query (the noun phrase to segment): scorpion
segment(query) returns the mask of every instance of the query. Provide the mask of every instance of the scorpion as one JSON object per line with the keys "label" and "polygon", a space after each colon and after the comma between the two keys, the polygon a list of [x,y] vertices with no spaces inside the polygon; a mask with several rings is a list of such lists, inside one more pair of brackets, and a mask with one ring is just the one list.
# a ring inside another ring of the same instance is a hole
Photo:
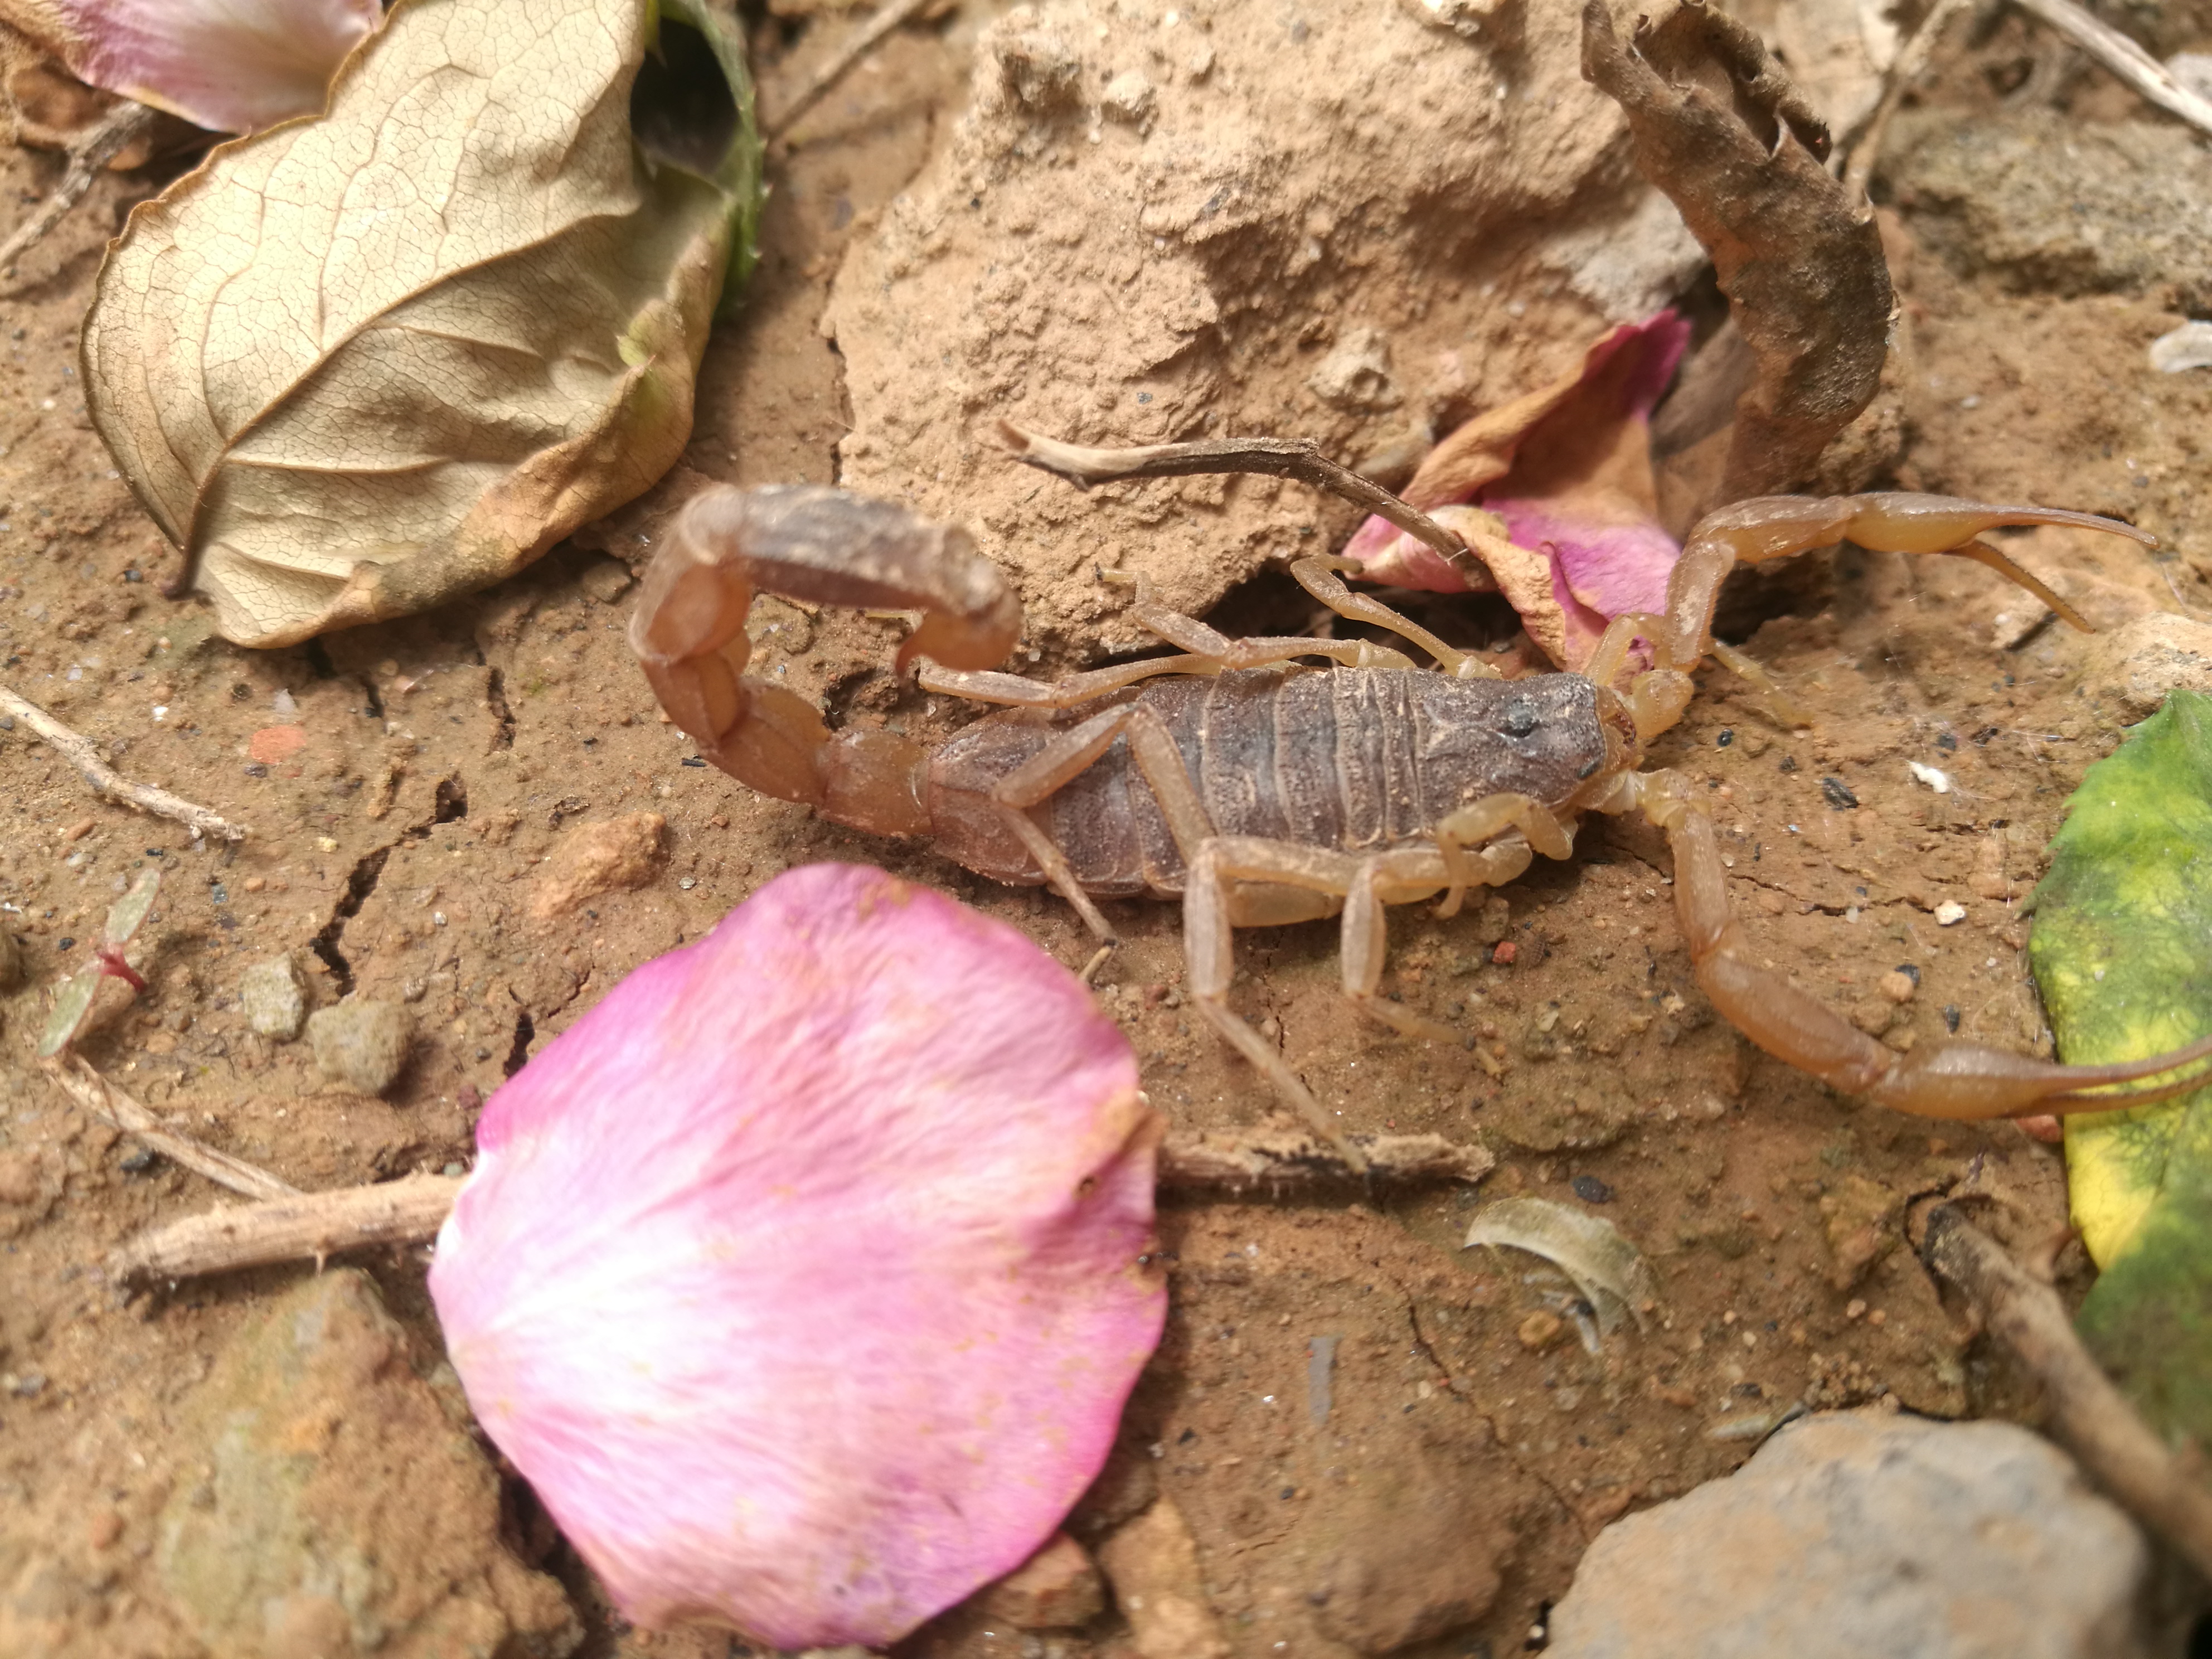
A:
{"label": "scorpion", "polygon": [[[1733,568],[1848,540],[1869,550],[1966,556],[2000,570],[2086,629],[2058,598],[1980,538],[1996,526],[2060,524],[2155,542],[2130,525],[2077,512],[1905,493],[1740,500],[1698,522],[1670,575],[1664,612],[1614,618],[1582,671],[1511,678],[1341,580],[1344,561],[1300,557],[1289,574],[1329,611],[1396,636],[1436,665],[1366,639],[1236,638],[1160,604],[1139,580],[1130,617],[1176,652],[1045,681],[997,671],[1023,629],[1019,599],[964,530],[835,486],[717,486],[689,501],[648,564],[629,637],[660,704],[708,761],[750,787],[866,832],[933,838],[940,854],[994,881],[1054,887],[1108,948],[1115,939],[1097,897],[1182,897],[1188,993],[1207,1023],[1356,1169],[1364,1162],[1276,1048],[1229,1006],[1233,930],[1341,915],[1341,988],[1358,1010],[1407,1036],[1457,1041],[1459,1034],[1378,994],[1386,951],[1385,907],[1437,898],[1449,916],[1468,888],[1509,883],[1537,855],[1567,859],[1582,816],[1640,811],[1669,842],[1677,919],[1699,988],[1754,1045],[1842,1091],[1926,1117],[1972,1119],[2132,1106],[2197,1087],[2212,1038],[2142,1061],[2070,1066],[1955,1039],[1897,1052],[1758,963],[1731,910],[1714,823],[1680,773],[1641,769],[1645,746],[1682,717],[1698,666],[1711,655],[1773,695],[1780,687],[1711,633],[1720,583]],[[747,612],[757,591],[812,603],[920,613],[894,664],[928,690],[1000,705],[933,750],[888,729],[829,728],[820,711],[792,690],[747,675]],[[1151,454],[1151,473],[1265,470],[1329,485],[1466,558],[1455,534],[1325,459],[1316,473],[1249,451],[1294,444],[1246,440],[1242,461],[1222,461],[1219,442],[1118,452],[1080,450],[1005,428],[1019,456],[1080,482],[1139,474],[1081,462]]]}

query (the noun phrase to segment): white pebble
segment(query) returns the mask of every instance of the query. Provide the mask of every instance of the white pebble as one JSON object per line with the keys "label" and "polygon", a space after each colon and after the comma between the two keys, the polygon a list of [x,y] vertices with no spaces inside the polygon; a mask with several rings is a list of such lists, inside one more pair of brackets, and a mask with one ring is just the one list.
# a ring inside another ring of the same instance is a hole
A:
{"label": "white pebble", "polygon": [[1914,778],[1939,794],[1948,794],[1951,789],[1951,781],[1944,770],[1914,761],[1908,761],[1908,767]]}
{"label": "white pebble", "polygon": [[1965,907],[1954,901],[1945,901],[1936,908],[1934,916],[1939,926],[1950,927],[1964,920],[1966,914]]}
{"label": "white pebble", "polygon": [[2193,368],[2212,367],[2212,323],[2191,321],[2153,341],[2148,349],[2151,368],[2165,374],[2182,373]]}

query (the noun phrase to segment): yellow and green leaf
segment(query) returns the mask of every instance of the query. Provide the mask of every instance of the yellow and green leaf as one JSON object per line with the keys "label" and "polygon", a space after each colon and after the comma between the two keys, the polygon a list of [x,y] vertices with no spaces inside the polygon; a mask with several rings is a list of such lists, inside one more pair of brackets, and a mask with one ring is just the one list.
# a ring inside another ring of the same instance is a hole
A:
{"label": "yellow and green leaf", "polygon": [[[2038,889],[2031,959],[2065,1061],[2088,1065],[2142,1058],[2180,1047],[2212,1030],[2212,698],[2175,690],[2158,714],[2135,730],[2120,750],[2089,769],[2053,844],[2051,870]],[[2073,1217],[2102,1273],[2080,1315],[2083,1339],[2152,1420],[2167,1431],[2212,1435],[2212,1086],[2169,1102],[2067,1119],[2066,1146]]]}

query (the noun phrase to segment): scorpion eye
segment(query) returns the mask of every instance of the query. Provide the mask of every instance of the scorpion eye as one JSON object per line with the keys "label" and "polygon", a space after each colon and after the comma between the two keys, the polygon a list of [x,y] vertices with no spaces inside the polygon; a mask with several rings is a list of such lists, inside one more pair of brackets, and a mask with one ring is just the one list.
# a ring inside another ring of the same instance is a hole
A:
{"label": "scorpion eye", "polygon": [[1507,736],[1516,738],[1525,738],[1534,731],[1539,722],[1537,714],[1532,702],[1524,697],[1516,697],[1506,705],[1502,714],[1502,729]]}

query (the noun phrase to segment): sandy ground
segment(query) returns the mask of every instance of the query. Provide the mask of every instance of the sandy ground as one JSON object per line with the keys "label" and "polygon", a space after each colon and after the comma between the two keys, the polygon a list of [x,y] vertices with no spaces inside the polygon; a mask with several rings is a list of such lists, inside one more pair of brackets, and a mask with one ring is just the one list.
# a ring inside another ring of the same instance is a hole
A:
{"label": "sandy ground", "polygon": [[[152,865],[166,884],[143,939],[149,993],[83,1043],[83,1054],[177,1125],[310,1188],[465,1164],[480,1098],[637,963],[697,934],[777,871],[821,858],[866,860],[962,896],[1078,965],[1088,939],[1056,899],[994,887],[914,847],[843,832],[703,768],[658,712],[623,642],[631,573],[608,551],[563,547],[521,579],[426,617],[255,654],[213,637],[204,611],[159,593],[174,560],[117,479],[83,413],[73,346],[105,239],[152,180],[114,176],[22,268],[0,314],[0,641],[5,683],[100,744],[125,773],[175,788],[252,825],[235,849],[100,802],[24,729],[0,730],[0,924],[22,941],[29,981],[0,1011],[0,1627],[30,1653],[189,1656],[209,1650],[165,1590],[166,1522],[201,1478],[194,1395],[244,1322],[302,1272],[256,1272],[125,1298],[99,1265],[131,1232],[210,1205],[211,1188],[76,1112],[27,1063],[46,982],[82,959],[117,888]],[[1397,914],[1388,991],[1473,1036],[1468,1049],[1388,1040],[1341,1004],[1329,923],[1243,938],[1235,1001],[1349,1124],[1481,1141],[1500,1158],[1484,1188],[1365,1202],[1170,1204],[1160,1222],[1174,1294],[1170,1330],[1129,1410],[1115,1468],[1077,1525],[1093,1538],[1158,1490],[1189,1519],[1208,1596],[1237,1655],[1369,1651],[1492,1582],[1486,1612],[1413,1653],[1513,1652],[1607,1520],[1735,1468],[1782,1407],[1879,1401],[1933,1415],[2032,1416],[2033,1407],[1895,1239],[1901,1206],[1979,1168],[2023,1241],[2063,1225],[2063,1165],[2017,1127],[1930,1125],[1845,1100],[1752,1049],[1700,998],[1673,921],[1664,840],[1634,823],[1613,823],[1456,921]],[[1773,968],[1899,1046],[1945,1035],[2048,1048],[2024,953],[2027,899],[2069,790],[2118,739],[2118,719],[2080,686],[2084,644],[1979,569],[1843,552],[1746,617],[1749,645],[1801,697],[1810,727],[1780,732],[1718,674],[1653,758],[1707,782],[1734,867],[1735,904]],[[2057,291],[1929,251],[1909,205],[1890,216],[1908,340],[1896,485],[2118,512],[2170,539],[2160,561],[2090,538],[2039,532],[2008,544],[2105,624],[2211,602],[2191,477],[2209,400],[2201,380],[2141,368],[2146,343],[2181,320],[2170,290]],[[830,481],[850,415],[823,316],[845,252],[910,182],[963,102],[974,17],[892,39],[775,161],[762,270],[744,315],[709,347],[688,468],[737,482]],[[1662,1290],[1652,1328],[1585,1352],[1519,1261],[1456,1249],[1477,1196],[1519,1191],[1594,1207],[1649,1252]],[[1152,1099],[1181,1124],[1251,1126],[1279,1109],[1185,1005],[1174,909],[1113,906],[1127,943],[1099,991],[1141,1053]],[[385,1100],[331,1091],[301,1043],[271,1043],[246,1029],[237,988],[246,964],[289,951],[319,1006],[353,992],[404,1001],[421,1036]],[[755,622],[765,665],[839,714],[942,736],[967,716],[889,679],[896,625],[766,605]],[[547,918],[532,907],[564,836],[642,811],[667,821],[649,882]],[[593,1655],[743,1651],[721,1636],[626,1632],[512,1479],[498,1536],[568,1587]],[[1116,1619],[1042,1640],[958,1608],[905,1644],[915,1655],[1127,1653]],[[423,1375],[439,1358],[418,1250],[362,1257]],[[2029,45],[2002,33],[1944,80],[1957,108],[1990,108]],[[0,157],[7,223],[54,177],[50,158]],[[1266,574],[1231,592],[1220,615],[1254,629],[1289,603]],[[797,28],[769,39],[769,103],[818,45]],[[2079,120],[2134,118],[2126,100],[2090,77],[2068,93]],[[1510,641],[1495,604],[1458,605],[1462,636]],[[1315,1343],[1336,1339],[1325,1421],[1311,1393]],[[1948,772],[1947,796],[1914,781],[1908,760]],[[1901,966],[1918,978],[1902,1003],[1880,988]]]}

